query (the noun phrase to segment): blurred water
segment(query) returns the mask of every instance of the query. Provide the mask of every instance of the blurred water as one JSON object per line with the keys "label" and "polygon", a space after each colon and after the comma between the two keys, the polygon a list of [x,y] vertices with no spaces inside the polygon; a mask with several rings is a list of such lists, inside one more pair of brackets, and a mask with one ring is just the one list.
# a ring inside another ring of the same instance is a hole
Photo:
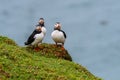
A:
{"label": "blurred water", "polygon": [[7,36],[13,39],[21,46],[25,45],[23,44],[34,29],[37,22],[40,17],[43,17],[45,20],[45,24],[47,29],[47,33],[46,37],[43,42],[49,43],[53,43],[52,39],[51,39],[50,35],[53,29],[53,26],[56,21],[60,21],[62,24],[62,29],[66,32],[68,37],[65,44],[65,48],[67,48],[74,61],[74,62],[82,64],[84,66],[94,74],[97,76],[101,77],[105,80],[119,80],[120,78],[119,73],[120,75],[120,63],[119,65],[120,57],[120,53],[119,55],[120,49],[120,36],[119,38],[120,32],[120,26],[119,28],[120,22],[119,24],[120,18],[120,0],[73,0],[75,1],[69,0],[19,0],[21,1],[15,0],[0,0],[0,34],[3,35]]}

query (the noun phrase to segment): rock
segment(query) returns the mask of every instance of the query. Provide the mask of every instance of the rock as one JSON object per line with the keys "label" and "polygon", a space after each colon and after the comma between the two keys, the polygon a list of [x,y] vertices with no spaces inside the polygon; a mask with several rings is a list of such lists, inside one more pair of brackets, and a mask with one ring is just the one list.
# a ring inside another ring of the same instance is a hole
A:
{"label": "rock", "polygon": [[27,47],[30,49],[36,51],[36,53],[39,53],[48,57],[55,57],[67,60],[72,61],[72,59],[68,52],[65,48],[61,46],[56,46],[55,44],[51,44],[43,43],[37,47]]}

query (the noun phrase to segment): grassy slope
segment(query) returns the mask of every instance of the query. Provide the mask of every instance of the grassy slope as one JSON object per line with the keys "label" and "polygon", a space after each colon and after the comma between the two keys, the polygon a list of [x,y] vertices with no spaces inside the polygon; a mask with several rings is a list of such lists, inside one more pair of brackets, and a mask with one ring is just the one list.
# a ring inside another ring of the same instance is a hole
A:
{"label": "grassy slope", "polygon": [[39,55],[37,52],[28,50],[25,48],[24,48],[17,46],[15,42],[10,39],[9,39],[6,37],[4,37],[0,36],[0,80],[101,80],[90,73],[90,72],[80,65],[77,64],[73,62],[71,62],[67,60],[60,59],[54,56],[53,57],[48,55],[47,56],[43,55]]}

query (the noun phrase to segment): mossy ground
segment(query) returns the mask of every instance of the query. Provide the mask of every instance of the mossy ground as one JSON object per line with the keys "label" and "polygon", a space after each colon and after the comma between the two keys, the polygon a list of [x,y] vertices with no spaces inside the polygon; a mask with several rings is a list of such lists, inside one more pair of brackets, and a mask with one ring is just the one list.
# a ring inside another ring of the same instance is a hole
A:
{"label": "mossy ground", "polygon": [[25,49],[29,52],[35,54],[42,55],[49,58],[50,57],[55,58],[59,58],[67,60],[72,61],[72,59],[67,50],[63,47],[59,45],[57,47],[55,44],[51,44],[43,43],[42,44],[36,47],[30,47],[32,46],[23,48]]}
{"label": "mossy ground", "polygon": [[[49,45],[52,46],[53,49],[54,45],[46,44],[42,44],[43,47],[39,47],[39,50],[37,51],[25,47],[21,47],[17,45],[14,41],[6,37],[0,36],[0,80],[102,80],[97,77],[96,77],[87,70],[82,66],[71,61],[67,60],[66,61],[63,55],[62,58],[53,54],[52,52],[56,52],[60,52],[61,49],[58,48],[57,51],[48,47]],[[56,46],[55,48],[57,48]],[[49,52],[50,50],[51,52]],[[61,53],[57,53],[59,54]],[[53,55],[50,55],[51,54]]]}

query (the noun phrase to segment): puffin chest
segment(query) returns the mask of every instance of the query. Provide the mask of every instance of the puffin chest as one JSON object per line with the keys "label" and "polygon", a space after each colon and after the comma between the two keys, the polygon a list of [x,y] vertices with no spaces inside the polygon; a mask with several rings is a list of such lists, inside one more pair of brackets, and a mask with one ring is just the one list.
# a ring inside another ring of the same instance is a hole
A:
{"label": "puffin chest", "polygon": [[59,38],[60,39],[64,37],[63,33],[61,31],[55,30],[52,34],[54,38]]}
{"label": "puffin chest", "polygon": [[54,41],[57,42],[64,42],[65,40],[64,34],[60,31],[56,30],[54,31],[53,31],[51,35]]}

